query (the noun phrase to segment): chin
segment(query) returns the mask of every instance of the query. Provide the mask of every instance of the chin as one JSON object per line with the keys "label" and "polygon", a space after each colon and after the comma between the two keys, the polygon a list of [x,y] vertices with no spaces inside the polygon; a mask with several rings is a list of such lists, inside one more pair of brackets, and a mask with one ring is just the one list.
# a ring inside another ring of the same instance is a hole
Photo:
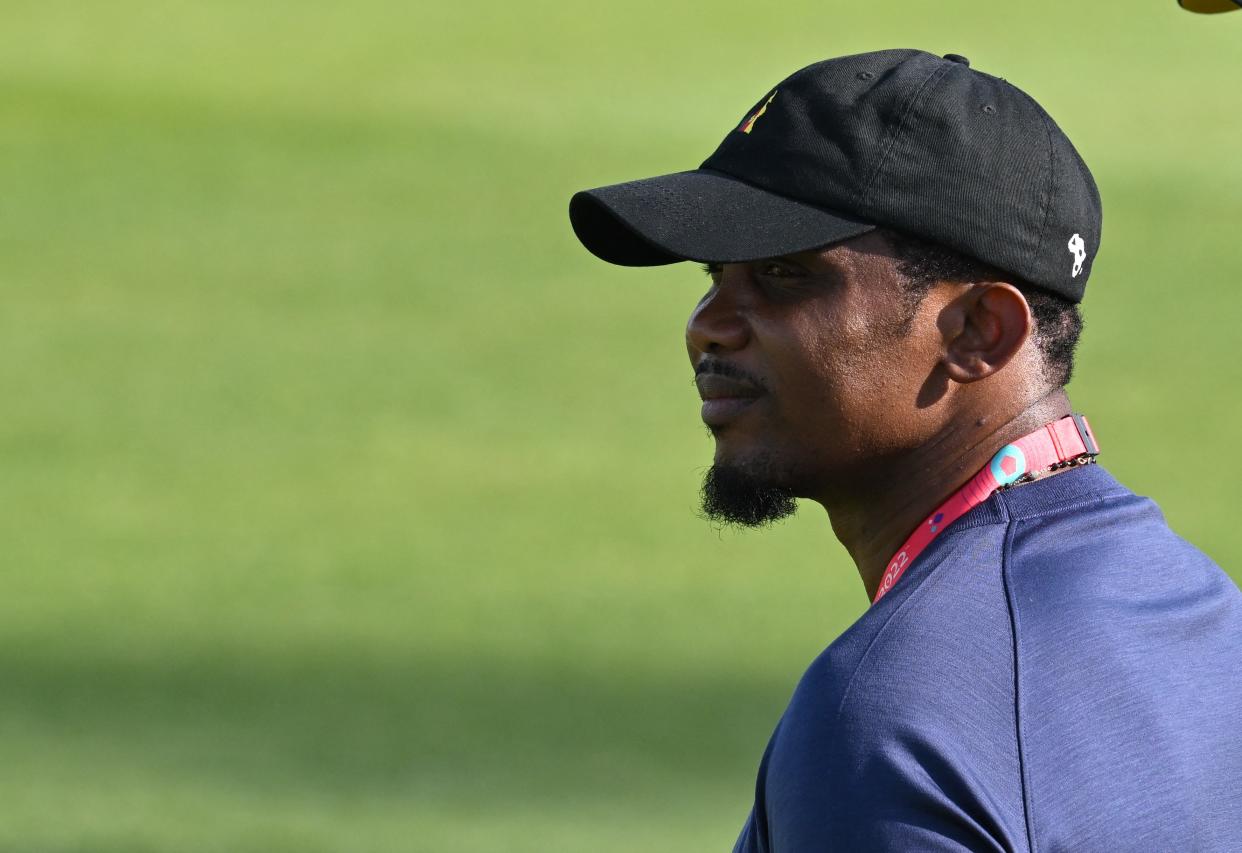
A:
{"label": "chin", "polygon": [[701,492],[703,517],[719,525],[746,528],[764,527],[795,514],[797,507],[793,490],[786,486],[788,472],[768,454],[753,455],[743,459],[731,459],[718,453],[716,461],[705,475]]}

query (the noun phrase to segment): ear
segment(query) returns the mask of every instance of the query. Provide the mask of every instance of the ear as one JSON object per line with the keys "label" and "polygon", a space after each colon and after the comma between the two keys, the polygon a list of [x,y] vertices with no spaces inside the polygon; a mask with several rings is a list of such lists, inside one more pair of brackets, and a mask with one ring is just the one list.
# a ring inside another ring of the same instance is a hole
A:
{"label": "ear", "polygon": [[942,363],[949,378],[960,383],[975,382],[993,375],[1013,359],[1030,336],[1033,324],[1029,307],[1022,293],[1013,285],[1002,282],[974,284],[944,308],[939,319],[945,345]]}

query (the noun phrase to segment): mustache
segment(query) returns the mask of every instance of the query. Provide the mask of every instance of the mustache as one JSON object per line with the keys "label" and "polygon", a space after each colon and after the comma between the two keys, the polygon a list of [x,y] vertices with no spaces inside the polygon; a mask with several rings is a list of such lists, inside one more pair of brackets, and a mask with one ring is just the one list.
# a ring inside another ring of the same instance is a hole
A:
{"label": "mustache", "polygon": [[715,357],[706,356],[694,366],[695,377],[706,374],[711,375],[718,375],[748,383],[765,392],[769,391],[767,385],[763,380],[732,363]]}

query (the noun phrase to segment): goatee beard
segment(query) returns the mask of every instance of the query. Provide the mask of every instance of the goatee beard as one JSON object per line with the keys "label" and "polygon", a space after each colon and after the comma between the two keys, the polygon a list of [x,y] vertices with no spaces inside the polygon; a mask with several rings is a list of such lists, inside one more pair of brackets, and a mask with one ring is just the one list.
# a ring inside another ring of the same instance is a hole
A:
{"label": "goatee beard", "polygon": [[767,526],[795,514],[797,507],[793,493],[786,487],[773,484],[778,478],[773,477],[766,464],[743,467],[715,463],[705,474],[701,490],[701,512],[705,519],[724,526],[754,528]]}

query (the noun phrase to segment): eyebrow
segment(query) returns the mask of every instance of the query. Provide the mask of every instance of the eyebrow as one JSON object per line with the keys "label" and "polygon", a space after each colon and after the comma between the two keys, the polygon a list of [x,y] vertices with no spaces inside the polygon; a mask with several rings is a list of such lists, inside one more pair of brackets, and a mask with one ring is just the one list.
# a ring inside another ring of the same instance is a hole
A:
{"label": "eyebrow", "polygon": [[[795,264],[813,272],[821,270],[832,274],[839,275],[844,273],[845,268],[839,261],[813,249],[808,251],[788,254],[771,258],[768,260],[777,260]],[[809,255],[814,260],[809,263],[800,259]]]}

